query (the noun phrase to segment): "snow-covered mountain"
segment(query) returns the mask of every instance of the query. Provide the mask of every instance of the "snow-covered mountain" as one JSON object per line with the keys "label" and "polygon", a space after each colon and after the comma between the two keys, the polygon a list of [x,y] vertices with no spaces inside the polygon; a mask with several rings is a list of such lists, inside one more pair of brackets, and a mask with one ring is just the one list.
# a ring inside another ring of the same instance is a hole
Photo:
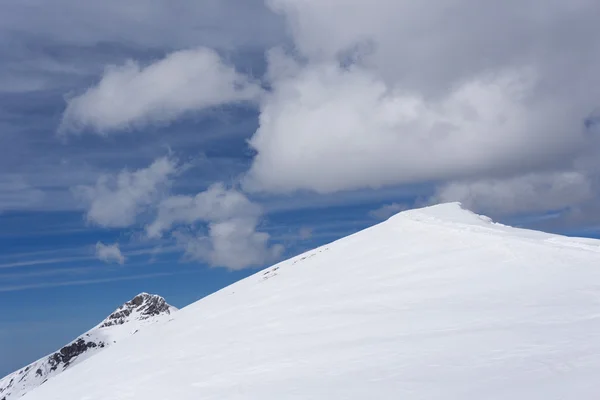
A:
{"label": "snow-covered mountain", "polygon": [[5,377],[0,380],[0,400],[13,400],[19,398],[57,375],[96,354],[110,346],[132,335],[145,326],[169,319],[176,308],[166,303],[165,299],[159,296],[145,293],[141,293],[121,306],[99,324],[59,350]]}
{"label": "snow-covered mountain", "polygon": [[318,399],[419,399],[436,400],[473,399],[500,400],[597,399],[600,387],[600,241],[571,238],[503,226],[462,209],[459,204],[447,204],[401,213],[378,225],[275,265],[178,311],[170,322],[147,329],[123,345],[114,346],[30,392],[24,400],[101,400]]}

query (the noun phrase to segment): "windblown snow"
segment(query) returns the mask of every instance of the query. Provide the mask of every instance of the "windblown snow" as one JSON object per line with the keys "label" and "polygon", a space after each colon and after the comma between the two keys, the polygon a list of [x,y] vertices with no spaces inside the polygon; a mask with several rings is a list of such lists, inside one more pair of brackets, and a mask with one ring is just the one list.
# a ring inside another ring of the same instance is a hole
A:
{"label": "windblown snow", "polygon": [[177,312],[169,322],[148,327],[126,343],[120,343],[69,370],[26,395],[25,400],[166,400],[253,399],[270,400],[293,399],[500,399],[505,400],[598,399],[600,368],[600,242],[559,236],[507,227],[462,209],[455,203],[400,213],[385,222],[276,265],[228,287]]}
{"label": "windblown snow", "polygon": [[164,298],[146,293],[141,293],[117,309],[99,324],[59,350],[5,377],[0,380],[0,400],[12,400],[22,397],[28,392],[45,383],[50,379],[57,376],[67,369],[76,365],[105,349],[133,335],[146,326],[159,322],[168,320],[172,312],[178,310],[167,303]]}

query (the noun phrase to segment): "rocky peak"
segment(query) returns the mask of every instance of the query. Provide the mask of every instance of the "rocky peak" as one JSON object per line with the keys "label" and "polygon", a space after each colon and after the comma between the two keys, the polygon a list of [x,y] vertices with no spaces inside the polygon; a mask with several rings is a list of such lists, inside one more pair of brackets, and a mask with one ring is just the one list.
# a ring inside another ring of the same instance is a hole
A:
{"label": "rocky peak", "polygon": [[[0,379],[0,400],[15,400],[28,392],[43,384],[48,380],[61,373],[66,369],[96,354],[104,349],[134,334],[144,326],[168,319],[170,314],[178,310],[171,306],[161,296],[145,293],[141,293],[125,303],[98,325],[57,351],[39,360],[20,370]],[[130,328],[125,324],[131,323]]]}
{"label": "rocky peak", "polygon": [[146,293],[140,293],[131,300],[125,303],[116,310],[103,321],[99,328],[103,328],[116,325],[122,325],[127,322],[133,320],[145,320],[161,314],[171,314],[172,311],[176,311],[176,308],[168,304],[163,297]]}

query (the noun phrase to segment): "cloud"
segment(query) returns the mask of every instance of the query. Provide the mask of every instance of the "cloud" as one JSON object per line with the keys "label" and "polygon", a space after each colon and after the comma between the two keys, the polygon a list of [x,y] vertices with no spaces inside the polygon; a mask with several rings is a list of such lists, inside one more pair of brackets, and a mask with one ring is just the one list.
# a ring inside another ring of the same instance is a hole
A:
{"label": "cloud", "polygon": [[35,8],[18,0],[9,0],[3,4],[5,12],[0,15],[0,37],[6,41],[22,36],[38,38],[38,42],[71,44],[83,48],[100,44],[125,43],[134,48],[150,48],[154,49],[181,48],[202,45],[223,49],[242,47],[263,47],[281,38],[282,26],[278,18],[266,9],[262,0],[248,0],[241,2],[234,0],[178,0],[176,8],[169,2],[158,0],[130,0],[125,7],[119,0],[113,0],[84,4],[76,0],[58,0],[51,3],[38,3]]}
{"label": "cloud", "polygon": [[218,222],[209,222],[208,227],[208,234],[194,236],[178,233],[175,236],[184,249],[188,258],[207,262],[213,266],[219,266],[234,270],[238,270],[255,266],[261,266],[276,260],[281,256],[284,248],[280,245],[269,245],[270,235],[264,232],[257,232],[257,220],[250,218],[232,218],[227,220]]}
{"label": "cloud", "polygon": [[369,216],[376,219],[383,220],[387,219],[392,216],[396,214],[409,208],[406,204],[398,203],[393,203],[384,205],[377,209],[369,211]]}
{"label": "cloud", "polygon": [[517,164],[520,169],[533,169],[553,164],[558,156],[571,159],[589,143],[578,114],[566,109],[560,115],[564,120],[555,120],[559,106],[549,101],[536,103],[529,100],[531,86],[535,84],[535,75],[525,71],[510,71],[497,75],[475,77],[442,97],[434,100],[408,93],[387,84],[371,72],[361,68],[344,68],[333,65],[306,66],[299,74],[276,81],[274,90],[264,102],[260,118],[260,127],[249,143],[257,153],[246,180],[248,189],[283,193],[301,190],[311,190],[322,193],[365,188],[373,188],[426,181],[466,177],[473,174],[511,172]]}
{"label": "cloud", "polygon": [[175,275],[172,273],[152,273],[150,274],[143,274],[132,276],[109,278],[104,278],[81,280],[58,282],[40,283],[17,285],[0,286],[0,292],[9,292],[36,289],[57,287],[74,286],[97,284],[124,281],[149,279]]}
{"label": "cloud", "polygon": [[269,81],[272,90],[262,101],[259,128],[249,143],[257,153],[245,182],[245,189],[281,193],[307,190],[322,193],[417,183],[518,176],[535,172],[567,169],[598,144],[598,136],[590,133],[584,121],[597,108],[600,95],[600,44],[593,39],[600,31],[593,15],[600,13],[600,3],[592,0],[581,0],[573,3],[555,2],[549,5],[543,1],[505,2],[499,7],[472,0],[458,0],[450,6],[440,0],[421,4],[396,0],[358,1],[327,0],[323,1],[271,0],[267,3],[287,20],[295,46],[293,53],[272,52],[269,59]]}
{"label": "cloud", "polygon": [[96,254],[97,258],[107,263],[115,262],[119,264],[123,265],[125,261],[125,257],[122,254],[118,243],[110,245],[106,245],[101,242],[97,242],[96,247]]}
{"label": "cloud", "polygon": [[[346,64],[354,62],[367,67],[386,82],[398,84],[409,91],[431,94],[447,91],[451,84],[468,80],[484,71],[496,71],[517,65],[530,65],[542,68],[544,76],[568,73],[574,68],[586,73],[588,79],[594,70],[581,65],[579,61],[598,62],[599,55],[588,52],[600,46],[594,39],[594,33],[599,33],[595,18],[600,6],[595,0],[580,0],[573,2],[554,2],[550,4],[542,0],[508,1],[499,6],[474,0],[458,0],[449,5],[445,0],[432,0],[426,3],[391,0],[376,0],[369,2],[358,0],[333,0],[313,1],[291,0],[266,0],[267,5],[285,18],[298,53],[311,61],[341,61]],[[562,50],[569,55],[568,60],[556,50]],[[586,82],[579,77],[572,77],[580,84]],[[547,82],[560,85],[565,82]]]}
{"label": "cloud", "polygon": [[305,240],[312,238],[313,234],[313,229],[309,227],[301,227],[298,232],[300,239]]}
{"label": "cloud", "polygon": [[580,172],[558,172],[545,174],[532,174],[505,179],[495,179],[448,183],[439,188],[431,202],[440,202],[459,201],[468,208],[474,211],[494,215],[506,215],[553,211],[580,206],[594,200],[597,194],[590,179]]}
{"label": "cloud", "polygon": [[99,83],[81,95],[68,100],[59,130],[63,133],[78,132],[88,129],[103,134],[114,131],[143,127],[148,124],[169,122],[188,112],[236,102],[247,102],[256,100],[262,91],[259,85],[246,76],[237,72],[234,67],[224,64],[219,55],[213,50],[201,47],[196,49],[177,51],[154,63],[143,67],[133,61],[128,61],[125,65],[108,67]]}
{"label": "cloud", "polygon": [[46,264],[53,264],[58,263],[62,264],[83,261],[88,260],[92,257],[86,256],[80,256],[78,257],[72,257],[50,258],[38,259],[5,263],[0,263],[0,269],[10,268],[14,268],[30,266],[34,266]]}
{"label": "cloud", "polygon": [[178,171],[177,161],[168,157],[163,157],[156,160],[148,167],[131,172],[127,170],[123,170],[115,176],[104,175],[99,178],[94,186],[79,186],[73,189],[75,196],[87,206],[86,219],[90,222],[105,227],[126,227],[135,223],[138,215],[146,211],[156,203],[169,185],[171,179]]}
{"label": "cloud", "polygon": [[[194,196],[173,196],[162,201],[155,221],[145,228],[150,238],[158,237],[178,226],[184,225],[189,229],[176,231],[172,234],[183,248],[190,259],[200,260],[215,266],[221,266],[234,270],[263,265],[278,258],[284,250],[282,246],[269,244],[270,236],[266,233],[257,231],[259,221],[262,211],[259,206],[253,203],[242,193],[234,189],[227,189],[224,185],[219,183]],[[196,227],[197,223],[207,224],[207,233]]]}
{"label": "cloud", "polygon": [[199,193],[195,196],[172,196],[163,200],[160,204],[157,216],[153,223],[147,226],[146,230],[149,237],[154,238],[160,237],[162,233],[169,230],[176,224],[192,224],[197,221],[224,221],[233,217],[248,218],[257,218],[262,212],[259,206],[253,203],[242,193],[232,189],[228,189],[221,183],[211,185],[206,191]]}
{"label": "cloud", "polygon": [[44,192],[32,186],[21,176],[17,174],[0,174],[0,212],[10,210],[17,210],[30,209],[35,207],[42,203],[45,197]]}

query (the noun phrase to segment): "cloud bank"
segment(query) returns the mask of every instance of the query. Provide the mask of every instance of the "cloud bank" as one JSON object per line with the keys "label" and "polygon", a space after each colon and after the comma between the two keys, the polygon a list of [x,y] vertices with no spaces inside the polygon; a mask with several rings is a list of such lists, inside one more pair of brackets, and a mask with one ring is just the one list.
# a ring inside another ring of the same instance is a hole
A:
{"label": "cloud bank", "polygon": [[577,172],[559,172],[561,173],[531,174],[508,179],[498,179],[480,180],[469,182],[453,182],[440,187],[433,200],[435,202],[459,201],[469,209],[479,212],[496,215],[506,215],[559,210],[594,200],[594,191],[593,184],[587,176]]}
{"label": "cloud bank", "polygon": [[[266,0],[267,7],[280,16],[288,28],[289,42],[283,39],[265,55],[266,71],[260,84],[223,62],[215,51],[203,47],[176,52],[144,68],[134,63],[108,69],[99,83],[70,101],[63,119],[64,131],[91,130],[104,133],[171,121],[189,112],[224,104],[249,101],[257,103],[259,127],[247,141],[254,157],[238,191],[211,188],[195,196],[176,196],[161,202],[156,220],[146,228],[149,235],[161,236],[182,224],[192,227],[199,221],[208,226],[200,241],[185,244],[203,259],[213,261],[218,237],[229,237],[229,223],[235,220],[240,232],[256,233],[259,217],[243,204],[244,193],[282,194],[307,193],[323,194],[413,185],[430,185],[435,193],[431,201],[460,201],[474,208],[488,210],[493,214],[540,212],[563,209],[593,210],[589,203],[598,197],[598,165],[600,138],[597,119],[600,96],[600,42],[595,39],[600,32],[595,16],[600,14],[600,3],[594,0],[545,2],[541,0],[509,1],[496,5],[474,0],[415,2],[391,0],[321,0]],[[225,219],[215,216],[222,210],[208,202],[214,191],[247,211],[248,215],[238,216],[238,210],[227,210]],[[265,241],[246,233],[255,248]],[[177,230],[180,240],[189,237]]]}
{"label": "cloud bank", "polygon": [[474,177],[515,176],[541,169],[570,168],[587,149],[598,144],[598,138],[590,135],[584,121],[598,106],[600,99],[600,79],[590,64],[600,68],[600,44],[592,38],[600,32],[592,16],[600,12],[600,4],[591,0],[546,3],[538,0],[504,3],[498,7],[471,0],[420,3],[386,0],[372,2],[332,0],[318,1],[273,0],[266,2],[288,22],[295,45],[294,53],[273,52],[269,58],[271,91],[262,102],[259,129],[249,142],[257,153],[246,182],[247,189],[283,193],[307,189],[321,193],[423,182],[470,179]]}

